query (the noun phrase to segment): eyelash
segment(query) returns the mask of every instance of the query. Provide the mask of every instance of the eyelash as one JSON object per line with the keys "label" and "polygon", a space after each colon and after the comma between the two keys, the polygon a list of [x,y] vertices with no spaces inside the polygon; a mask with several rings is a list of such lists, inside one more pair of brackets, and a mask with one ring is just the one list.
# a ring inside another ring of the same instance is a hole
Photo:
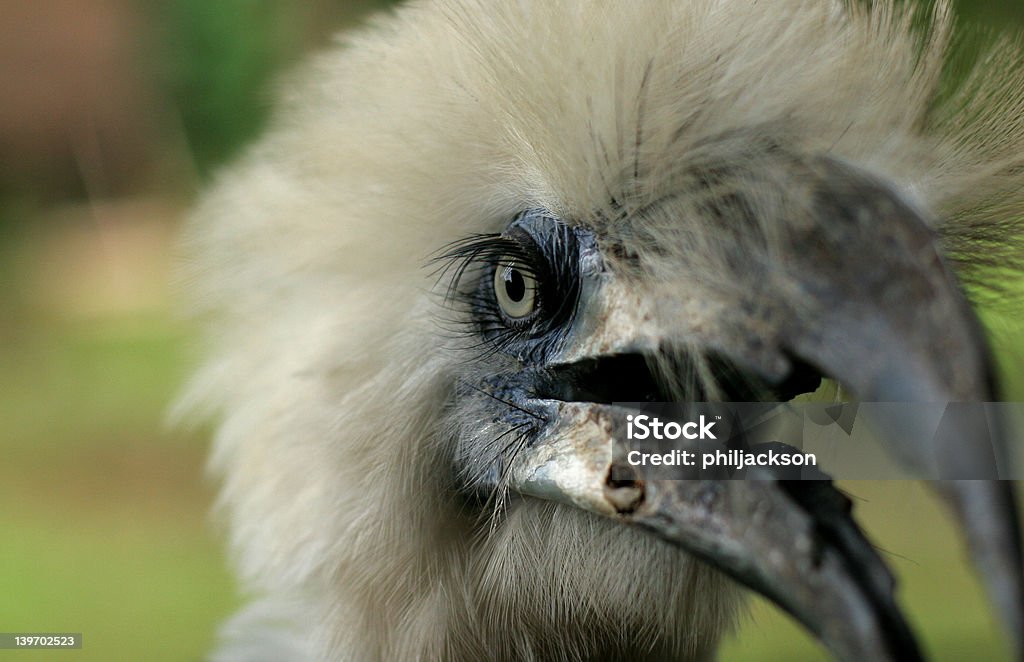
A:
{"label": "eyelash", "polygon": [[[459,316],[460,325],[471,324],[473,329],[463,329],[462,334],[483,337],[489,351],[500,351],[519,340],[546,337],[557,327],[570,321],[575,311],[579,288],[577,252],[572,230],[560,223],[547,241],[539,244],[523,231],[521,237],[492,234],[474,235],[448,245],[434,260],[442,263],[435,272],[440,282],[450,276],[444,298],[449,307],[471,313]],[[511,257],[519,269],[536,281],[537,303],[535,312],[523,320],[511,320],[501,311],[493,291],[493,275],[500,264],[507,262]],[[551,311],[552,304],[560,301],[561,305]]]}

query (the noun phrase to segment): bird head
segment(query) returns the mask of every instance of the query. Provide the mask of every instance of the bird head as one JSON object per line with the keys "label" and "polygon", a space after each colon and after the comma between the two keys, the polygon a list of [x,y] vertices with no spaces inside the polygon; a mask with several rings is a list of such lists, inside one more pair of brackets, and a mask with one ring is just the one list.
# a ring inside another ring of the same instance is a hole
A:
{"label": "bird head", "polygon": [[[208,357],[185,401],[220,416],[214,459],[242,575],[268,605],[246,618],[276,615],[303,653],[363,659],[601,659],[707,655],[732,622],[738,594],[726,575],[777,600],[844,659],[911,659],[920,654],[892,596],[892,579],[849,515],[845,499],[825,482],[616,480],[610,472],[630,401],[788,401],[829,379],[864,401],[989,401],[997,398],[990,350],[962,284],[974,267],[1017,254],[1011,219],[1021,218],[1020,154],[1024,153],[1020,67],[977,75],[957,94],[940,89],[950,15],[942,2],[920,28],[909,10],[798,2],[502,3],[465,1],[412,3],[351,37],[295,75],[267,135],[207,194],[190,228],[185,272],[198,312],[208,317]],[[964,524],[971,550],[1013,632],[1023,627],[1019,535],[1008,483],[947,481],[938,488]],[[942,457],[947,467],[987,467],[994,449],[970,436]],[[924,433],[891,442],[910,464],[929,451]],[[1013,62],[1017,51],[1003,44],[992,55]]]}

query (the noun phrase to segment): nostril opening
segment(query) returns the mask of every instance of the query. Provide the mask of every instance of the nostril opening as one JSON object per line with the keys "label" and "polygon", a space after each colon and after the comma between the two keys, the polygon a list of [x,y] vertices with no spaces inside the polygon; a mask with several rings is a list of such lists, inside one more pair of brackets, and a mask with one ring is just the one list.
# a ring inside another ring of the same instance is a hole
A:
{"label": "nostril opening", "polygon": [[644,482],[638,479],[626,478],[613,479],[613,470],[609,470],[604,487],[604,494],[606,499],[619,514],[626,514],[635,512],[644,501]]}

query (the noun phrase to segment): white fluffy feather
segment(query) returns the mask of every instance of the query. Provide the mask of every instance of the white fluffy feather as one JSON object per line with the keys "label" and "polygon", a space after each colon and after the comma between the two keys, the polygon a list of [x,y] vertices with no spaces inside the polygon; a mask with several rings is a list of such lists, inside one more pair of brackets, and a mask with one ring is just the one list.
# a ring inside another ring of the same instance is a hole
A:
{"label": "white fluffy feather", "polygon": [[[795,150],[830,152],[889,179],[939,218],[978,223],[1020,208],[1019,166],[1024,152],[1024,89],[1019,72],[999,64],[1020,61],[1019,51],[1002,45],[963,93],[934,104],[949,31],[949,10],[940,7],[926,39],[913,35],[908,17],[885,7],[849,10],[821,0],[453,1],[413,2],[356,33],[306,66],[288,84],[270,130],[203,198],[183,246],[182,282],[207,333],[203,363],[180,407],[217,421],[212,468],[224,481],[220,501],[245,587],[265,600],[282,628],[280,660],[301,654],[326,660],[585,659],[637,654],[707,656],[731,623],[737,596],[728,581],[651,538],[548,503],[520,503],[493,532],[459,506],[436,459],[438,417],[458,361],[439,328],[427,258],[436,248],[471,233],[498,231],[523,208],[544,208],[566,217],[586,216],[606,204],[609,188],[651,192],[664,184],[657,174],[710,137],[755,126],[769,126]],[[225,631],[237,643],[264,627],[258,613],[249,632]],[[228,645],[220,658],[252,659]],[[638,161],[647,173],[635,182]]]}

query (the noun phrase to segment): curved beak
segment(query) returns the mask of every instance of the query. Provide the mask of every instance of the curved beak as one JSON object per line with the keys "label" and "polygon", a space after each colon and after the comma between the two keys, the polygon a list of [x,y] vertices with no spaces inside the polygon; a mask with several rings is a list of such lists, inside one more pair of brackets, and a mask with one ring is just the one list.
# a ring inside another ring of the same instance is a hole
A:
{"label": "curved beak", "polygon": [[[996,479],[1006,450],[1001,428],[970,405],[996,399],[990,354],[978,322],[923,215],[885,185],[843,163],[824,157],[801,164],[800,179],[808,200],[803,217],[778,220],[785,227],[771,253],[750,258],[766,268],[736,271],[735,278],[759,305],[725,305],[696,322],[675,312],[636,315],[645,298],[609,276],[583,305],[574,345],[566,351],[555,375],[572,375],[569,391],[593,393],[601,388],[585,384],[588,372],[572,369],[603,356],[639,355],[648,358],[672,345],[694,348],[723,357],[766,385],[784,383],[801,363],[842,384],[862,401],[966,403],[949,435],[939,437],[915,422],[878,420],[894,457],[911,469],[938,467],[936,489],[960,524],[975,563],[1014,640],[1019,657],[1024,656],[1024,580],[1020,536],[1012,482]],[[523,494],[559,501],[641,527],[707,561],[778,603],[811,630],[840,660],[914,660],[922,657],[894,598],[894,579],[852,517],[850,502],[827,481],[789,481],[762,474],[759,480],[666,480],[623,462],[631,447],[622,431],[632,410],[611,404],[643,397],[530,399],[523,399],[550,422],[535,442],[517,454],[506,469],[511,488]],[[678,300],[669,311],[693,309]],[[629,392],[629,378],[614,393]]]}

